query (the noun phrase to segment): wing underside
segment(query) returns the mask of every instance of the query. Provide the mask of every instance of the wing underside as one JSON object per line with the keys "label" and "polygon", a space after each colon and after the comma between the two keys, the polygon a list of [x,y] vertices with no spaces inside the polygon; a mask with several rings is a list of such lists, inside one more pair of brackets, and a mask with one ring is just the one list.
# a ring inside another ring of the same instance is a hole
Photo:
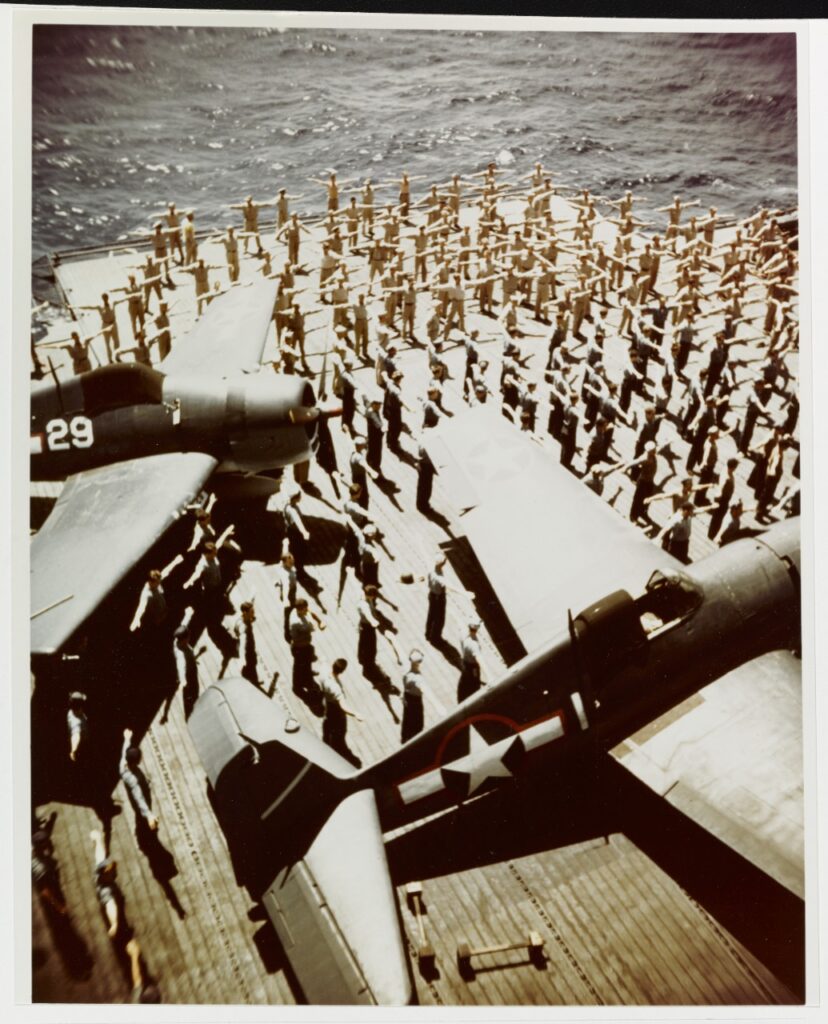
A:
{"label": "wing underside", "polygon": [[200,453],[171,453],[122,462],[69,477],[56,505],[31,544],[31,654],[55,654],[200,491],[217,463],[214,457]]}
{"label": "wing underside", "polygon": [[575,613],[616,588],[621,579],[631,594],[643,588],[653,570],[680,565],[505,418],[482,407],[442,423],[426,437],[426,447],[455,508],[463,512],[462,525],[477,557],[527,652],[533,651],[566,625],[568,609]]}
{"label": "wing underside", "polygon": [[274,309],[278,286],[277,281],[263,280],[248,286],[236,286],[213,300],[200,319],[184,338],[175,341],[171,353],[156,367],[165,374],[189,378],[207,376],[215,380],[259,370]]}

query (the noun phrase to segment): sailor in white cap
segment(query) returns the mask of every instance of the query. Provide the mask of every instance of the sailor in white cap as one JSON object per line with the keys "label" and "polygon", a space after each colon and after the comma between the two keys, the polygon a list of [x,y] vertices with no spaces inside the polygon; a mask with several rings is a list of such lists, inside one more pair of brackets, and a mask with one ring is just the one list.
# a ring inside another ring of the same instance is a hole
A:
{"label": "sailor in white cap", "polygon": [[415,648],[409,655],[409,666],[403,678],[403,705],[401,727],[401,742],[404,743],[423,730],[424,721],[423,698],[421,668],[424,654]]}
{"label": "sailor in white cap", "polygon": [[481,623],[479,619],[473,617],[468,624],[468,632],[461,642],[460,648],[461,658],[461,671],[457,690],[458,704],[462,702],[479,690],[483,683],[481,668],[481,650],[478,636]]}

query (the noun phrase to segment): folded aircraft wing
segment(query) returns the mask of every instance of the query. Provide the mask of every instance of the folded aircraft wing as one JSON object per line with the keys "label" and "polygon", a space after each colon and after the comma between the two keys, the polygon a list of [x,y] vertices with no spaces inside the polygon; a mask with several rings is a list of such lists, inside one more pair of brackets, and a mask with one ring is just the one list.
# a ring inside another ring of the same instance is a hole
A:
{"label": "folded aircraft wing", "polygon": [[277,281],[266,279],[247,286],[239,284],[211,301],[195,326],[182,339],[174,339],[171,353],[156,367],[164,374],[178,376],[208,376],[215,380],[258,371],[272,318],[278,289]]}
{"label": "folded aircraft wing", "polygon": [[320,1005],[406,1005],[412,998],[412,982],[373,789],[355,789],[353,767],[309,730],[301,728],[283,709],[244,679],[225,679],[207,688],[196,703],[188,727],[212,788],[213,804],[226,835],[240,882],[263,902],[308,1003]]}
{"label": "folded aircraft wing", "polygon": [[[682,566],[503,417],[480,406],[443,423],[426,437],[426,447],[452,503],[461,513],[465,532],[505,611],[528,653],[566,626],[568,609],[576,613],[622,584],[634,597],[655,568]],[[801,674],[798,660],[788,652],[776,652],[746,664],[701,691],[614,749],[616,759],[671,803],[797,895],[803,894],[803,842]]]}
{"label": "folded aircraft wing", "polygon": [[710,685],[612,750],[619,762],[670,803],[799,897],[804,899],[804,847],[801,664],[791,652],[777,651],[748,662]]}
{"label": "folded aircraft wing", "polygon": [[360,790],[339,803],[302,860],[283,870],[264,894],[263,901],[309,1004],[351,1004],[406,1005],[412,998],[412,985],[373,790]]}
{"label": "folded aircraft wing", "polygon": [[55,654],[83,622],[195,497],[217,464],[214,457],[200,453],[168,453],[117,463],[69,477],[51,514],[32,541],[30,555],[31,593],[31,654]]}
{"label": "folded aircraft wing", "polygon": [[424,443],[455,508],[463,513],[463,527],[478,559],[527,652],[532,652],[566,626],[568,610],[577,613],[603,595],[618,589],[618,580],[626,580],[626,589],[633,595],[644,587],[654,569],[681,565],[569,472],[533,440],[498,413],[481,406],[445,421],[429,433]]}

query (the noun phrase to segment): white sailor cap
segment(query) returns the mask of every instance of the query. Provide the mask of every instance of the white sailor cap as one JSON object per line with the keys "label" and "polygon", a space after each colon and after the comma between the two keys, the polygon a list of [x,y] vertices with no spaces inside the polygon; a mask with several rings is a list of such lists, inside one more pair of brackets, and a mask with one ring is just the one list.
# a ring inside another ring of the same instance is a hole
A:
{"label": "white sailor cap", "polygon": [[417,649],[413,649],[409,655],[409,660],[412,665],[416,664],[420,664],[424,660],[424,656],[422,652]]}
{"label": "white sailor cap", "polygon": [[474,617],[469,620],[468,625],[469,629],[476,630],[480,629],[481,622],[478,618]]}

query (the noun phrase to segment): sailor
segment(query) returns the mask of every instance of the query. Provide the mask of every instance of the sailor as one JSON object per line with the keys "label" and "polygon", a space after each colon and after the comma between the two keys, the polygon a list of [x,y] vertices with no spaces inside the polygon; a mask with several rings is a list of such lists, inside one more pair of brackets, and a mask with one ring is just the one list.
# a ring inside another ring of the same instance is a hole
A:
{"label": "sailor", "polygon": [[361,205],[363,228],[363,232],[366,238],[370,237],[373,231],[374,217],[374,193],[370,178],[365,180],[362,190],[361,198],[362,200]]}
{"label": "sailor", "polygon": [[433,381],[427,389],[428,400],[423,404],[423,428],[426,429],[437,426],[441,418],[440,395],[440,389]]}
{"label": "sailor", "polygon": [[731,505],[735,489],[735,472],[740,461],[738,457],[732,457],[727,460],[725,472],[720,476],[718,493],[715,498],[715,506],[711,514],[707,537],[711,540],[715,540],[721,528],[726,514]]}
{"label": "sailor", "polygon": [[277,240],[285,237],[288,249],[288,261],[294,265],[298,265],[299,261],[299,257],[301,233],[311,234],[300,221],[297,214],[293,213],[289,221],[277,232],[276,236]]}
{"label": "sailor", "polygon": [[166,301],[159,302],[159,312],[153,321],[158,332],[154,340],[158,347],[158,358],[159,362],[164,360],[171,351],[171,342],[170,323],[168,311],[168,305]]}
{"label": "sailor", "polygon": [[134,354],[134,361],[152,368],[152,362],[150,348],[147,342],[143,329],[139,328],[135,336],[136,344],[129,348],[122,348],[116,354],[116,362],[122,362],[127,355]]}
{"label": "sailor", "polygon": [[96,335],[84,338],[82,342],[78,333],[74,331],[70,334],[72,339],[71,343],[60,346],[67,351],[72,359],[73,371],[76,375],[91,371],[92,367],[89,357],[89,346],[92,340]]}
{"label": "sailor", "polygon": [[198,653],[193,650],[190,637],[189,622],[185,621],[175,630],[173,651],[177,686],[166,700],[159,724],[166,724],[170,709],[176,690],[181,689],[185,722],[189,718],[200,692],[198,668],[198,658],[205,649],[201,648]]}
{"label": "sailor", "polygon": [[366,458],[366,442],[363,437],[357,436],[354,441],[355,447],[349,458],[349,462],[351,473],[351,482],[359,485],[360,489],[359,502],[364,508],[368,508],[369,498],[367,480],[369,476],[374,480],[378,479],[378,474],[369,464]]}
{"label": "sailor", "polygon": [[180,228],[180,220],[176,208],[175,203],[169,202],[167,212],[165,215],[168,227],[167,232],[169,251],[171,255],[175,247],[178,253],[178,258],[177,262],[181,264],[185,261],[184,252],[182,248],[182,240]]}
{"label": "sailor", "polygon": [[342,408],[341,423],[343,432],[347,431],[352,437],[354,434],[354,426],[353,421],[356,408],[356,401],[357,383],[353,373],[353,360],[347,355],[342,358],[342,368],[339,374],[341,389]]}
{"label": "sailor", "polygon": [[293,671],[293,690],[299,697],[306,698],[314,696],[314,681],[312,666],[315,656],[313,636],[316,627],[321,631],[325,629],[325,624],[316,614],[311,611],[306,598],[298,597],[289,619],[290,642],[294,660]]}
{"label": "sailor", "polygon": [[32,879],[39,897],[45,906],[60,915],[66,915],[68,910],[60,882],[60,873],[49,832],[44,829],[38,829],[32,834],[31,845],[31,863]]}
{"label": "sailor", "polygon": [[297,200],[303,198],[303,194],[291,195],[287,194],[286,189],[280,188],[275,202],[276,208],[276,225],[277,231],[285,225],[289,218],[289,208],[288,204],[290,200]]}
{"label": "sailor", "polygon": [[691,502],[685,502],[681,507],[678,513],[674,514],[657,536],[655,540],[665,540],[665,549],[672,555],[686,564],[689,560],[689,549],[692,527],[692,519],[696,510]]}
{"label": "sailor", "polygon": [[85,747],[89,731],[89,727],[86,709],[87,694],[75,691],[69,695],[69,708],[67,714],[67,724],[69,735],[69,757],[72,762],[77,762],[82,748]]}
{"label": "sailor", "polygon": [[323,241],[319,269],[319,290],[320,300],[324,303],[328,303],[328,291],[325,286],[327,281],[332,278],[336,270],[338,263],[337,257],[331,252],[329,244]]}
{"label": "sailor", "polygon": [[581,418],[578,408],[579,403],[577,393],[572,390],[569,395],[569,405],[564,405],[561,421],[560,432],[560,441],[561,445],[560,460],[562,466],[572,471],[572,460],[578,449],[578,426]]}
{"label": "sailor", "polygon": [[424,446],[421,443],[418,447],[416,502],[416,508],[425,515],[432,511],[430,503],[435,469]]}
{"label": "sailor", "polygon": [[130,1002],[137,1004],[153,1004],[161,1002],[161,996],[157,984],[146,973],[141,950],[138,942],[133,935],[126,943],[124,949],[129,959],[131,980],[133,985]]}
{"label": "sailor", "polygon": [[346,536],[344,541],[341,573],[344,573],[349,566],[353,569],[357,578],[361,579],[360,540],[362,536],[362,530],[374,522],[360,503],[361,488],[358,483],[352,483],[349,488],[349,498],[342,504],[342,509],[345,516]]}
{"label": "sailor", "polygon": [[238,209],[242,211],[244,223],[244,252],[247,253],[250,239],[254,239],[256,244],[256,255],[262,255],[262,248],[258,225],[258,214],[261,206],[274,205],[273,203],[254,203],[252,196],[248,195],[243,204],[230,204],[230,209]]}
{"label": "sailor", "polygon": [[480,689],[483,684],[481,650],[478,636],[481,623],[476,617],[468,623],[468,632],[461,642],[461,671],[458,683],[457,697],[458,703],[461,703]]}
{"label": "sailor", "polygon": [[368,324],[369,318],[364,294],[359,294],[356,303],[352,303],[351,310],[353,315],[354,331],[354,351],[357,357],[363,361],[367,360],[367,355],[369,340]]}
{"label": "sailor", "polygon": [[382,411],[387,425],[386,434],[386,441],[388,449],[399,456],[401,451],[399,440],[403,427],[402,410],[408,408],[403,401],[401,386],[403,376],[400,371],[394,370],[385,381],[385,390]]}
{"label": "sailor", "polygon": [[233,226],[228,226],[226,230],[226,234],[222,241],[226,252],[227,263],[229,279],[231,284],[239,281],[240,268],[239,263],[238,240],[236,239]]}
{"label": "sailor", "polygon": [[143,329],[145,322],[145,309],[140,286],[138,284],[135,275],[131,274],[128,277],[128,286],[114,290],[116,291],[124,291],[130,320],[133,337],[136,337],[139,329]]}
{"label": "sailor", "polygon": [[302,496],[302,490],[296,490],[290,496],[283,509],[283,517],[285,537],[289,549],[293,557],[297,570],[300,574],[304,572],[307,553],[307,544],[310,539],[310,535],[299,508]]}
{"label": "sailor", "polygon": [[641,519],[651,522],[647,508],[655,487],[655,477],[658,466],[658,461],[655,441],[649,440],[643,444],[642,453],[630,464],[638,469],[636,476],[636,485],[632,500],[629,514],[632,522],[636,522]]}
{"label": "sailor", "polygon": [[117,884],[117,863],[107,854],[103,834],[98,830],[92,830],[89,834],[93,843],[94,869],[94,882],[97,899],[108,925],[108,937],[113,940],[117,935],[121,925],[121,920],[119,908],[122,901],[120,890]]}
{"label": "sailor", "polygon": [[128,728],[123,731],[124,740],[119,765],[119,773],[136,816],[136,828],[137,830],[139,817],[152,832],[157,831],[159,822],[150,805],[150,789],[148,780],[140,767],[141,761],[141,752],[139,747],[132,744],[133,731]]}
{"label": "sailor", "polygon": [[203,552],[190,579],[184,585],[184,591],[194,588],[193,606],[197,624],[193,631],[198,632],[198,626],[203,625],[211,639],[223,656],[222,673],[235,652],[235,641],[222,622],[228,605],[221,569],[217,555],[217,545],[212,542],[206,542],[203,548]]}
{"label": "sailor", "polygon": [[424,715],[421,668],[423,659],[423,653],[415,649],[409,654],[409,667],[403,678],[403,705],[401,725],[401,742],[404,743],[422,731],[424,723]]}
{"label": "sailor", "polygon": [[233,627],[233,632],[239,646],[239,656],[242,660],[241,675],[255,686],[262,687],[258,672],[258,658],[254,625],[256,620],[255,607],[252,601],[245,601],[240,604],[240,615]]}
{"label": "sailor", "polygon": [[162,581],[182,559],[177,558],[162,570],[153,569],[149,571],[146,582],[141,592],[138,604],[130,626],[130,632],[140,631],[141,637],[153,642],[163,635],[164,627],[168,620],[168,606]]}
{"label": "sailor", "polygon": [[383,403],[378,399],[374,398],[367,402],[364,413],[366,421],[367,435],[367,453],[366,460],[377,476],[375,478],[382,476],[381,466],[382,458],[384,433],[383,428],[383,421],[381,409]]}
{"label": "sailor", "polygon": [[464,340],[464,345],[466,358],[464,375],[463,388],[464,398],[468,395],[470,388],[473,388],[474,378],[473,368],[479,364],[480,356],[479,332],[473,329]]}
{"label": "sailor", "polygon": [[101,304],[97,306],[83,305],[76,307],[80,309],[97,310],[101,320],[101,331],[106,345],[108,361],[113,362],[113,349],[117,350],[120,346],[120,342],[116,315],[114,307],[123,299],[111,304],[107,293],[102,293],[101,298]]}
{"label": "sailor", "polygon": [[358,659],[365,673],[369,678],[376,673],[377,632],[386,633],[385,627],[381,623],[376,614],[376,604],[378,596],[378,589],[376,585],[368,584],[363,587],[363,599],[358,603],[357,610],[359,619],[358,634]]}
{"label": "sailor", "polygon": [[356,721],[363,722],[362,718],[344,702],[344,688],[341,678],[349,663],[343,658],[337,658],[329,669],[317,675],[316,680],[323,702],[323,719],[322,740],[330,746],[356,767],[361,767],[361,761],[348,748],[346,739],[347,717],[353,717]]}
{"label": "sailor", "polygon": [[212,300],[209,279],[209,270],[219,268],[205,263],[204,258],[199,258],[194,264],[185,266],[181,269],[193,275],[195,283],[195,291],[197,306],[197,315],[201,316],[205,304],[209,305]]}
{"label": "sailor", "polygon": [[145,262],[141,267],[144,279],[143,288],[143,299],[144,309],[149,313],[149,302],[150,294],[154,291],[160,303],[162,298],[161,279],[161,275],[162,265],[156,263],[150,254],[147,254]]}
{"label": "sailor", "polygon": [[436,560],[433,568],[426,578],[428,590],[428,607],[425,626],[425,640],[435,646],[439,646],[442,639],[442,634],[445,623],[447,587],[444,572],[447,559],[443,556]]}
{"label": "sailor", "polygon": [[297,598],[297,573],[293,556],[289,551],[284,551],[280,560],[274,585],[278,592],[283,611],[283,633],[286,641],[290,644],[290,635],[289,622],[291,613],[295,606]]}
{"label": "sailor", "polygon": [[174,286],[169,273],[169,261],[166,235],[161,222],[154,223],[154,229],[152,238],[154,255],[159,271],[159,275],[163,271],[165,278],[165,283],[169,288]]}

